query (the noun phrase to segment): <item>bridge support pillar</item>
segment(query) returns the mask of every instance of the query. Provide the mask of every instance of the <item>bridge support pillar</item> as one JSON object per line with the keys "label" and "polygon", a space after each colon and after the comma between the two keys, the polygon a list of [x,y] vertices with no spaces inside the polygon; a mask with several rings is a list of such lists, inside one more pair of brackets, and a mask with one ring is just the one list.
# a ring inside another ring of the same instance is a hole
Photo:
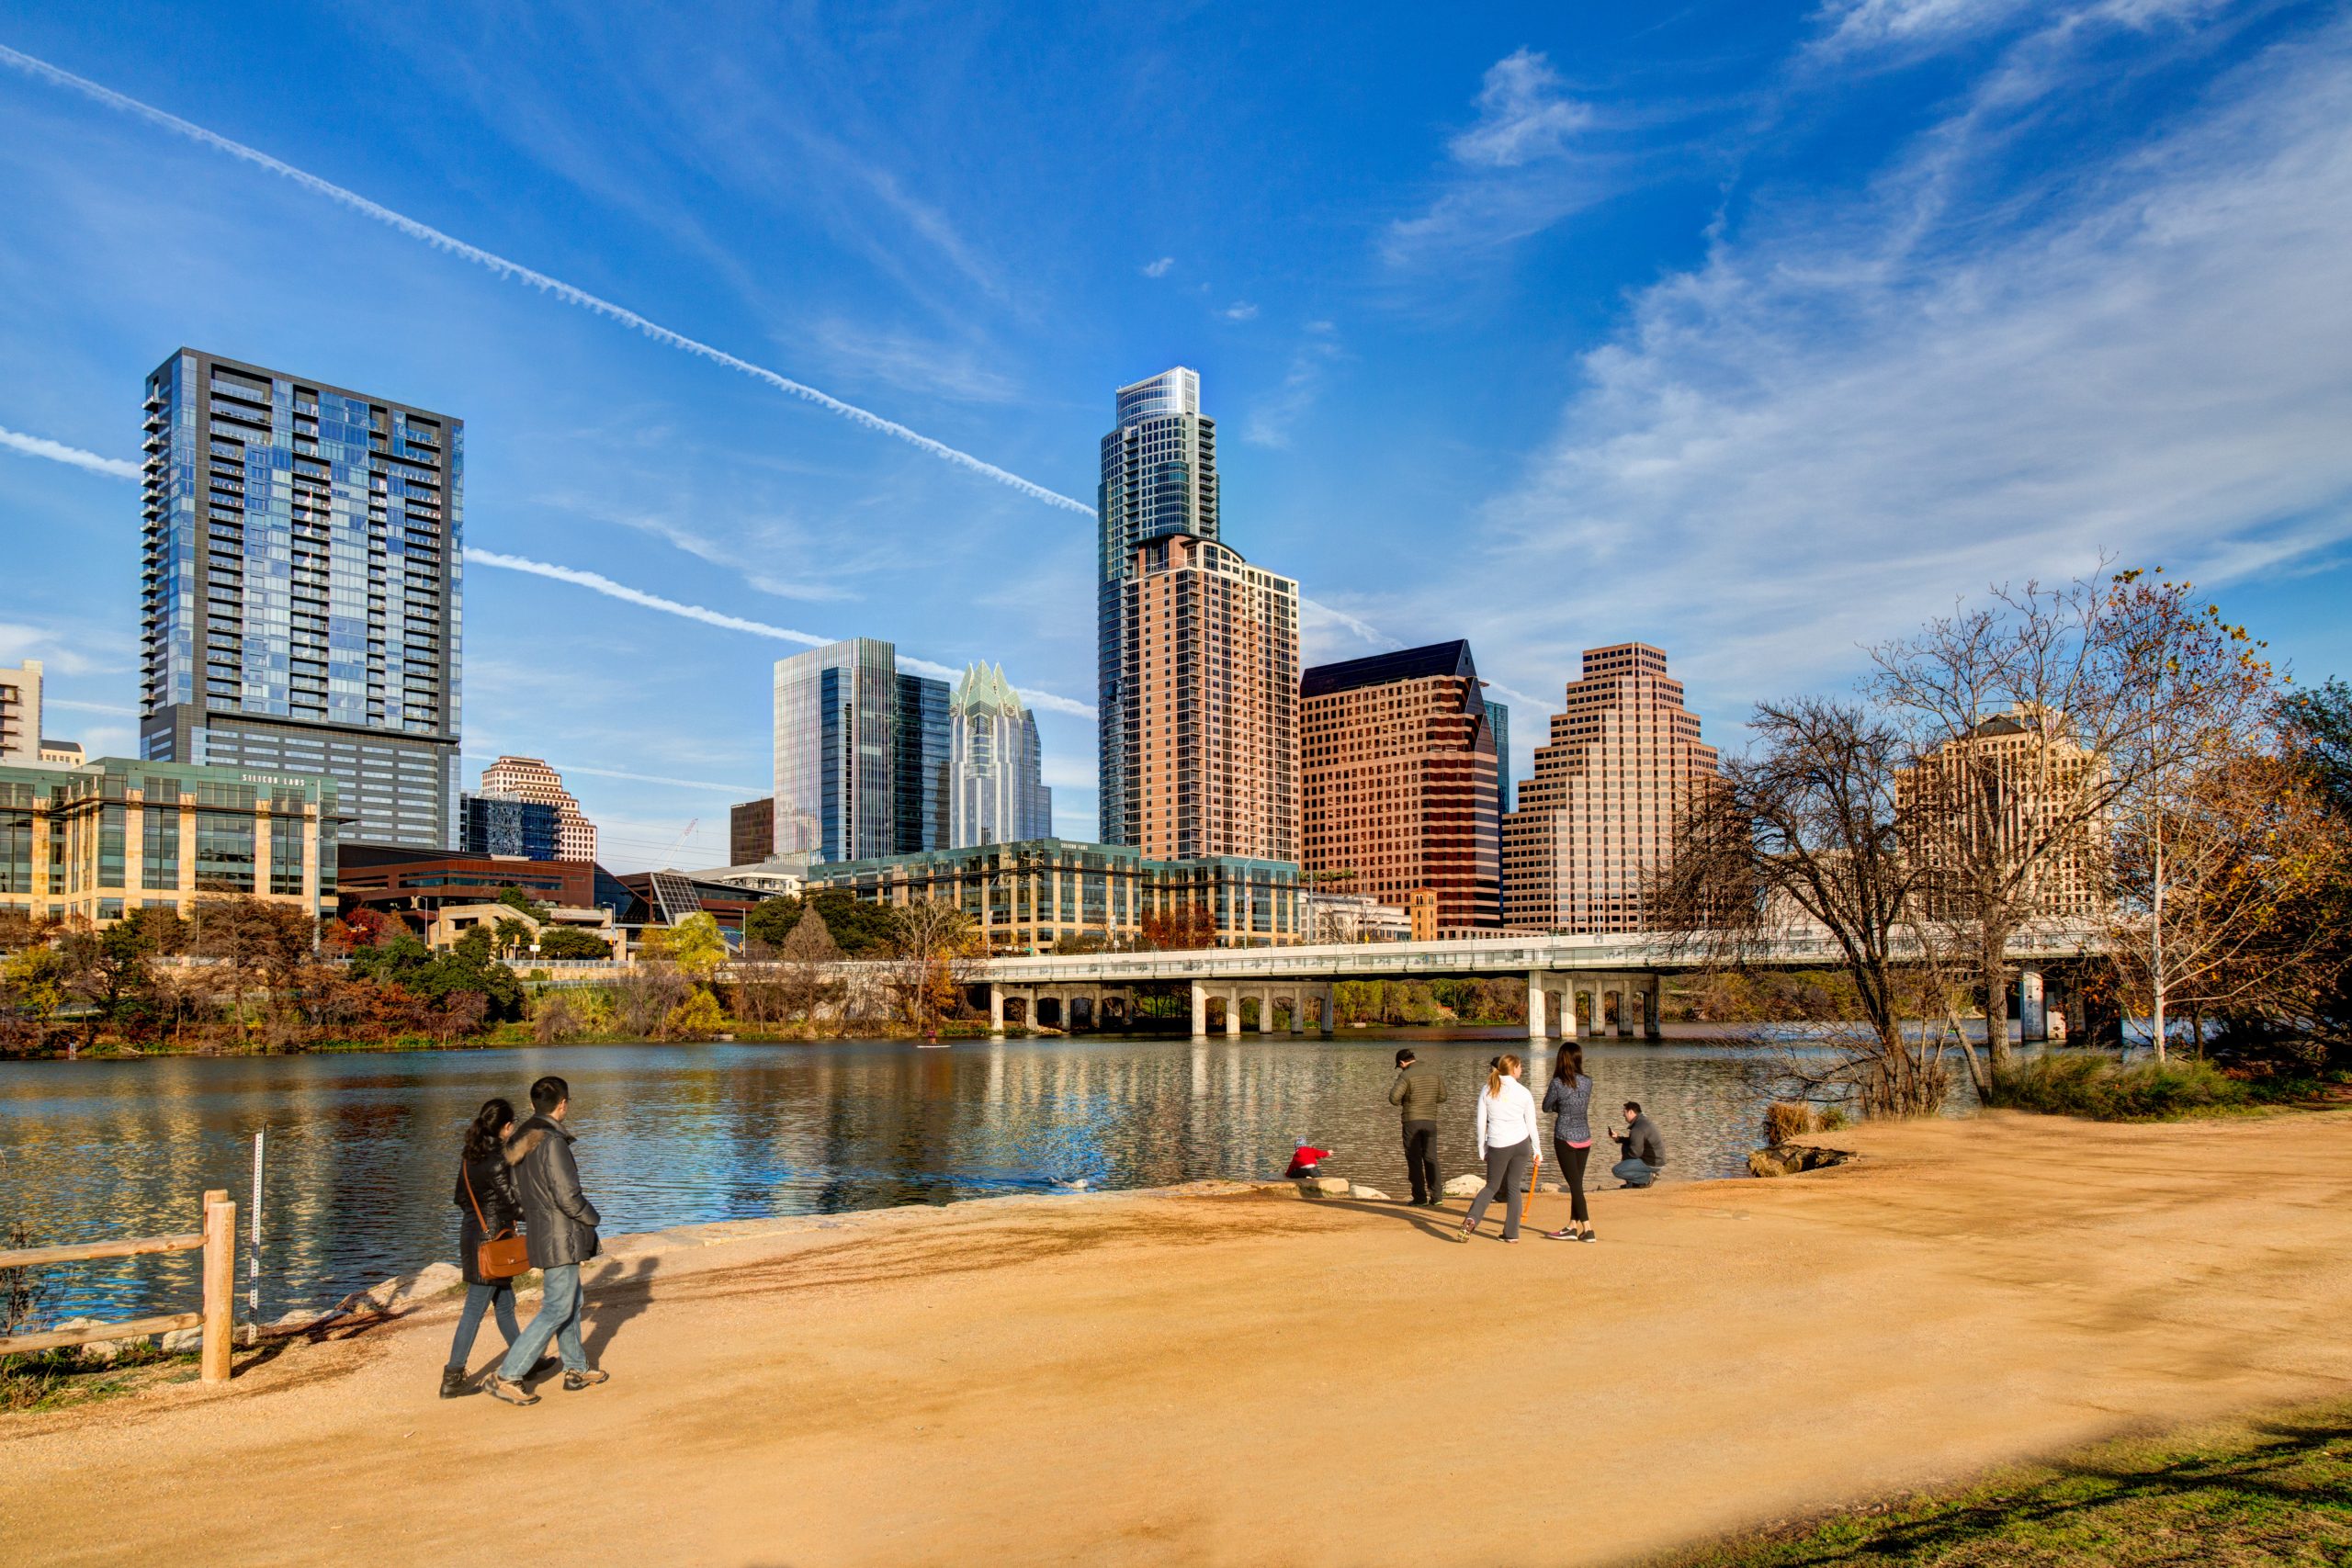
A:
{"label": "bridge support pillar", "polygon": [[2017,1010],[2021,1043],[2047,1042],[2048,1037],[2046,996],[2043,976],[2039,969],[2022,968],[2018,971],[2018,1003]]}
{"label": "bridge support pillar", "polygon": [[1261,992],[1260,1001],[1261,1010],[1259,1032],[1261,1035],[1270,1035],[1273,1033],[1275,1000],[1272,989],[1269,987]]}
{"label": "bridge support pillar", "polygon": [[1208,1032],[1208,995],[1204,985],[1196,980],[1191,984],[1191,1032],[1195,1039],[1204,1039]]}
{"label": "bridge support pillar", "polygon": [[1589,989],[1590,1011],[1585,1032],[1587,1038],[1600,1038],[1603,1036],[1606,1025],[1605,1010],[1606,1006],[1605,992],[1601,987],[1596,984]]}
{"label": "bridge support pillar", "polygon": [[1549,994],[1551,1005],[1548,1038],[1566,1040],[1575,1037],[1577,1027],[1575,1012],[1575,991],[1571,989]]}
{"label": "bridge support pillar", "polygon": [[1662,1023],[1661,1004],[1662,982],[1659,976],[1653,975],[1646,977],[1644,988],[1644,1010],[1645,1037],[1647,1041],[1656,1042],[1662,1039]]}
{"label": "bridge support pillar", "polygon": [[1328,983],[1320,987],[1318,1001],[1318,1021],[1320,1036],[1325,1039],[1334,1038],[1336,1027],[1335,986]]}
{"label": "bridge support pillar", "polygon": [[1225,1034],[1229,1038],[1238,1038],[1241,1032],[1241,1007],[1242,990],[1238,987],[1228,989],[1226,998]]}
{"label": "bridge support pillar", "polygon": [[1547,994],[1543,986],[1544,976],[1539,973],[1531,971],[1526,979],[1526,1008],[1527,1035],[1531,1041],[1541,1042],[1546,1039],[1548,1032],[1546,1014]]}
{"label": "bridge support pillar", "polygon": [[1005,1032],[1004,1005],[1004,988],[991,982],[989,987],[989,1028],[992,1036],[1001,1037]]}
{"label": "bridge support pillar", "polygon": [[1305,1026],[1306,996],[1303,990],[1294,990],[1289,998],[1288,1016],[1288,1032],[1295,1037],[1303,1034]]}
{"label": "bridge support pillar", "polygon": [[1620,981],[1613,988],[1618,1003],[1618,1010],[1614,1029],[1615,1038],[1630,1040],[1633,1036],[1633,1010],[1635,1005],[1635,996],[1633,982],[1629,979]]}

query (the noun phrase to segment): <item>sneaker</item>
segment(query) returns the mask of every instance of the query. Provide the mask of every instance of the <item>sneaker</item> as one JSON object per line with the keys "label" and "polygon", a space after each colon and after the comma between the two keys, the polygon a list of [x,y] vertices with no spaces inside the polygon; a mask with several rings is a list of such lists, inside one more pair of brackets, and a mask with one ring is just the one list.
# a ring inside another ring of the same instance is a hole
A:
{"label": "sneaker", "polygon": [[1589,1230],[1583,1232],[1578,1239],[1585,1243],[1592,1243],[1597,1242],[1597,1234]]}
{"label": "sneaker", "polygon": [[592,1370],[583,1371],[566,1371],[562,1385],[567,1392],[577,1392],[605,1383],[610,1380],[610,1373],[601,1370]]}
{"label": "sneaker", "polygon": [[446,1399],[458,1397],[467,1393],[465,1370],[461,1368],[445,1368],[440,1383],[439,1397]]}
{"label": "sneaker", "polygon": [[1571,1227],[1548,1233],[1544,1233],[1546,1239],[1556,1239],[1576,1240],[1579,1238],[1576,1231]]}
{"label": "sneaker", "polygon": [[482,1385],[484,1391],[499,1400],[519,1406],[530,1406],[539,1402],[539,1396],[516,1383],[508,1381],[494,1370],[485,1374]]}

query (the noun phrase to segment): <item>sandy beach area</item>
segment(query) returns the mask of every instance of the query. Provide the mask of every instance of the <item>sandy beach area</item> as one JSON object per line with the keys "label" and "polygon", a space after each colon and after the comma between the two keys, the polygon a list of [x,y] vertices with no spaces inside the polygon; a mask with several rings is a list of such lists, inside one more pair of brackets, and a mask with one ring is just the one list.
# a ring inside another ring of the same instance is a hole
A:
{"label": "sandy beach area", "polygon": [[[0,1562],[27,1563],[523,1562],[764,1565],[1048,1563],[1527,1564],[1619,1562],[1721,1531],[1946,1480],[2105,1436],[2352,1389],[2352,1112],[2132,1128],[2007,1114],[1834,1134],[1862,1160],[1798,1179],[1684,1183],[1595,1196],[1599,1245],[1449,1239],[1462,1212],[1240,1189],[1007,1200],[620,1240],[591,1273],[588,1343],[614,1382],[519,1411],[484,1397],[436,1398],[454,1304],[248,1358],[227,1392],[187,1385],[73,1411],[0,1419]],[[1543,1196],[1536,1223],[1559,1224],[1566,1201]]]}

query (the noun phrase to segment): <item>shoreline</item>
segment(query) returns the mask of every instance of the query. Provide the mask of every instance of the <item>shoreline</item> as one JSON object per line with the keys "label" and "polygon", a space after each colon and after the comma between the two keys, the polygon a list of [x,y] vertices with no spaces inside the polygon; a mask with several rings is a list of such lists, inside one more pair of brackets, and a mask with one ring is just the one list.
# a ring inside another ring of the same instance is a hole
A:
{"label": "shoreline", "polygon": [[[325,1325],[246,1350],[225,1390],[177,1384],[87,1409],[12,1417],[0,1529],[63,1564],[180,1560],[303,1562],[320,1496],[388,1562],[447,1561],[527,1475],[535,1506],[597,1523],[572,1544],[578,1562],[794,1562],[810,1568],[988,1561],[1156,1564],[1343,1561],[1625,1562],[1766,1525],[1934,1488],[2124,1434],[2340,1395],[2352,1372],[2339,1316],[2352,1280],[2338,1219],[2352,1174],[2352,1111],[2132,1127],[1998,1113],[1981,1122],[1864,1125],[1837,1135],[1861,1161],[1786,1180],[1694,1181],[1594,1196],[1600,1246],[1453,1241],[1463,1209],[1299,1197],[1291,1183],[1214,1183],[1083,1195],[1027,1194],[835,1215],[726,1221],[616,1238],[587,1280],[589,1357],[614,1382],[517,1411],[483,1396],[437,1399],[454,1302]],[[1329,1507],[1334,1473],[1358,1470],[1349,1433],[1437,1432],[1404,1472]],[[1544,1464],[1543,1506],[1495,1506],[1497,1455]],[[240,1477],[235,1509],[186,1508],[189,1456]],[[86,1507],[90,1473],[108,1476],[108,1508]],[[1559,1224],[1561,1199],[1535,1199],[1534,1225]],[[499,1337],[487,1327],[471,1365],[492,1361]]]}

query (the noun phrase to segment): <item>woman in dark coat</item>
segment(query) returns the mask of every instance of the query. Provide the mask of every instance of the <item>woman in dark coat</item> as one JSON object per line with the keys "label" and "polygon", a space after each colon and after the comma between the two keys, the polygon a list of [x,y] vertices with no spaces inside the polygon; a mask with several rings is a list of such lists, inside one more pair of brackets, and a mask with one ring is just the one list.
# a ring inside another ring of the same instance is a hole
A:
{"label": "woman in dark coat", "polygon": [[466,1392],[466,1366],[485,1310],[494,1308],[499,1327],[510,1346],[520,1337],[512,1280],[485,1280],[479,1271],[479,1247],[487,1238],[518,1231],[524,1215],[513,1169],[504,1157],[504,1142],[512,1134],[515,1119],[512,1105],[501,1097],[486,1101],[467,1130],[454,1201],[461,1212],[460,1260],[469,1292],[442,1378],[441,1397],[455,1397]]}

